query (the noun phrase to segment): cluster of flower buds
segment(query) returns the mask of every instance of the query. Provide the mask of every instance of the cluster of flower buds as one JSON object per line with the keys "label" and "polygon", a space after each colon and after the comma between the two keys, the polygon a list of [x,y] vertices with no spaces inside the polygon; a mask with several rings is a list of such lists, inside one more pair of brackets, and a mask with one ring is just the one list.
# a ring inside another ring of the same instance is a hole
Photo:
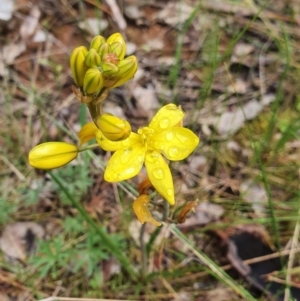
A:
{"label": "cluster of flower buds", "polygon": [[[95,147],[95,144],[85,148],[81,146],[94,137],[103,150],[114,152],[108,163],[104,173],[104,179],[109,182],[117,182],[127,180],[137,175],[144,165],[149,179],[139,187],[140,196],[133,202],[133,209],[141,223],[148,222],[160,227],[161,222],[155,220],[148,208],[150,198],[147,188],[152,187],[171,205],[175,204],[174,186],[171,171],[168,164],[168,160],[173,161],[183,160],[192,153],[199,143],[199,139],[191,130],[184,128],[182,122],[184,113],[180,106],[173,104],[166,105],[159,110],[148,125],[139,129],[136,133],[132,132],[130,124],[126,121],[108,113],[103,112],[102,105],[108,94],[110,89],[117,87],[125,83],[133,77],[137,70],[138,64],[135,55],[125,58],[126,44],[120,33],[115,33],[107,39],[99,35],[93,38],[89,49],[83,46],[75,48],[71,54],[70,60],[71,72],[77,87],[73,87],[73,91],[76,97],[88,107],[93,121],[84,125],[78,135],[80,142],[80,146],[62,142],[49,142],[38,145],[31,150],[28,157],[30,165],[36,168],[45,169],[57,168],[66,164],[75,159],[79,152]],[[187,214],[194,205],[183,209],[179,222],[184,220]]]}
{"label": "cluster of flower buds", "polygon": [[119,33],[113,33],[107,40],[103,37],[99,35],[94,37],[90,44],[89,51],[86,47],[82,46],[76,48],[72,51],[70,59],[70,64],[72,75],[76,84],[84,94],[79,98],[82,102],[87,103],[93,100],[92,96],[100,94],[102,90],[115,88],[125,83],[132,78],[137,70],[138,65],[136,57],[134,55],[125,58],[126,48],[126,44],[121,34]]}

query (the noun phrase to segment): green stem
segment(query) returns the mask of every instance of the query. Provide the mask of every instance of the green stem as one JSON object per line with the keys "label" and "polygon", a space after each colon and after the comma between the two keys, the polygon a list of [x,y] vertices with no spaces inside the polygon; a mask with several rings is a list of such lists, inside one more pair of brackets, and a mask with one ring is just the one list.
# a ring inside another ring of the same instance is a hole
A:
{"label": "green stem", "polygon": [[164,209],[163,212],[163,219],[161,220],[166,221],[169,215],[169,211],[170,205],[166,200],[163,202]]}
{"label": "green stem", "polygon": [[105,88],[103,88],[103,89],[99,94],[98,96],[94,97],[92,101],[91,102],[86,104],[89,110],[91,116],[96,126],[98,127],[97,122],[98,117],[100,117],[103,113],[103,103],[106,98],[107,98],[109,91],[109,89]]}
{"label": "green stem", "polygon": [[139,237],[141,250],[142,262],[142,266],[141,273],[142,279],[144,279],[147,273],[147,263],[148,259],[146,247],[144,239],[144,236],[146,227],[146,223],[143,223],[140,231],[140,235]]}
{"label": "green stem", "polygon": [[98,145],[100,144],[91,144],[93,145],[89,145],[78,149],[78,152],[82,152],[88,150],[93,149],[100,146]]}
{"label": "green stem", "polygon": [[104,232],[97,224],[88,214],[84,209],[72,196],[64,186],[61,182],[58,177],[51,172],[48,172],[51,177],[57,184],[71,202],[73,206],[77,209],[84,218],[96,232],[101,238],[103,242],[112,254],[118,259],[120,263],[127,272],[131,278],[132,280],[136,280],[137,276],[135,271],[126,257],[112,241],[107,233]]}

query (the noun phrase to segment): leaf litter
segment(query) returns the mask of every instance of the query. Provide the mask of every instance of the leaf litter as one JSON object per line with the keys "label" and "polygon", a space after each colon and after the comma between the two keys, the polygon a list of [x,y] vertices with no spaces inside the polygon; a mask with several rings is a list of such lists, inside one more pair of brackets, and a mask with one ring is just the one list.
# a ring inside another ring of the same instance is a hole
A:
{"label": "leaf litter", "polygon": [[[17,158],[25,157],[28,150],[19,139],[33,121],[33,144],[47,140],[47,128],[51,128],[51,139],[71,139],[61,128],[62,124],[73,132],[79,126],[78,117],[80,106],[75,99],[70,99],[70,84],[68,55],[72,48],[84,43],[92,36],[100,32],[109,33],[122,29],[133,46],[130,51],[138,56],[140,69],[135,79],[125,87],[111,91],[106,109],[116,115],[128,118],[135,128],[145,125],[159,106],[169,102],[178,102],[187,113],[184,123],[200,133],[202,143],[189,162],[171,166],[176,173],[176,186],[178,190],[178,207],[174,209],[174,217],[187,202],[200,199],[194,214],[188,215],[185,223],[180,226],[198,246],[220,264],[231,262],[235,266],[246,258],[241,255],[245,250],[246,243],[239,244],[239,239],[243,242],[248,240],[270,253],[275,251],[257,233],[246,227],[235,234],[224,236],[217,242],[214,227],[220,226],[226,233],[226,223],[241,222],[255,222],[259,217],[270,218],[270,211],[266,197],[266,191],[260,178],[259,166],[253,163],[253,142],[260,141],[259,133],[265,133],[274,103],[281,108],[276,118],[281,119],[280,111],[296,105],[299,92],[295,79],[299,58],[296,35],[290,37],[293,47],[291,61],[295,74],[291,73],[280,83],[284,62],[276,37],[283,36],[282,21],[288,34],[300,29],[297,20],[299,10],[293,1],[289,7],[296,14],[290,15],[276,2],[271,6],[264,7],[262,15],[251,23],[243,36],[226,55],[235,33],[242,31],[256,13],[256,9],[242,3],[205,1],[183,37],[178,76],[173,87],[168,79],[174,73],[175,55],[178,39],[196,4],[192,1],[179,3],[175,1],[142,3],[135,1],[125,1],[123,7],[114,1],[108,2],[108,7],[101,12],[101,19],[96,13],[96,4],[86,0],[84,10],[85,18],[80,18],[80,7],[73,3],[67,5],[64,1],[50,2],[40,2],[35,5],[25,0],[23,6],[11,8],[13,2],[4,0],[7,11],[0,9],[0,18],[5,26],[1,29],[0,76],[10,79],[0,94],[13,93],[12,122],[5,119],[4,110],[0,114],[0,127],[6,130],[14,144],[8,153],[14,163],[13,154],[19,143],[21,151]],[[98,162],[92,169],[93,184],[81,198],[89,215],[113,232],[126,231],[136,266],[141,266],[138,247],[139,226],[129,209],[132,199],[131,193],[103,182]],[[45,228],[54,229],[57,235],[63,230],[57,224],[68,216],[78,214],[68,205],[62,205],[55,192],[45,196],[41,192],[37,206],[31,205],[28,210],[20,205],[18,214],[14,215],[15,221],[12,231],[8,225],[1,230],[1,247],[6,259],[10,257],[23,261],[28,257],[28,231],[41,238],[45,224],[41,223],[45,215],[48,219]],[[293,201],[298,184],[296,168],[299,151],[297,140],[299,129],[289,127],[292,136],[278,155],[267,148],[261,155],[269,176],[271,198],[283,204],[275,205],[276,216],[283,218],[287,217],[287,206],[296,206]],[[172,275],[168,280],[180,297],[201,300],[235,300],[235,296],[206,275],[177,285]],[[168,270],[178,274],[179,280],[181,271],[175,268],[183,258],[192,255],[169,235],[156,238],[152,259],[152,271]],[[287,245],[294,223],[289,220],[279,225],[284,229],[280,238],[283,245]],[[62,279],[64,290],[69,291],[72,280],[88,283],[86,276],[78,274]],[[191,262],[181,265],[182,274],[189,275],[203,270],[201,266]],[[110,275],[106,278],[117,277],[122,273],[113,261],[108,260],[104,269]],[[48,277],[49,285],[40,283],[39,291],[48,296],[53,293],[53,281]],[[151,299],[159,292],[163,293],[167,291],[160,281],[153,281]],[[34,183],[36,176],[45,184],[48,180],[44,174],[32,171],[27,180]],[[243,268],[237,271],[244,277],[257,280],[259,276],[254,268],[249,274],[243,274]],[[275,124],[270,146],[280,139],[280,132]],[[148,228],[145,235],[148,242],[155,238],[155,229]],[[17,167],[27,176],[29,168],[24,167],[24,162]],[[38,222],[25,222],[20,220],[35,220],[34,212],[41,214]],[[13,132],[8,124],[18,125],[22,132]],[[269,20],[278,26],[276,32],[267,26]],[[96,155],[105,161],[108,155],[100,150]],[[224,255],[225,246],[229,246],[231,252],[235,248],[236,253]],[[34,86],[37,98],[29,97],[28,92]],[[223,59],[213,67],[214,52],[217,59],[224,55]],[[260,255],[249,247],[249,258]],[[118,298],[121,294],[109,292],[106,297]],[[262,292],[267,295],[275,293],[263,287]],[[281,92],[284,96],[280,103],[276,102]],[[135,187],[139,182],[134,178],[130,183]],[[133,291],[124,291],[124,296],[130,296]],[[267,227],[272,240],[273,228]],[[266,265],[263,260],[258,267],[263,269]],[[3,149],[7,140],[0,139]],[[49,116],[56,116],[56,124]],[[4,173],[6,177],[15,177],[9,173]],[[252,138],[246,132],[249,126]],[[299,266],[299,259],[293,266]],[[22,12],[22,20],[17,18]],[[82,36],[82,30],[86,32],[86,36]],[[13,191],[15,198],[19,193]]]}

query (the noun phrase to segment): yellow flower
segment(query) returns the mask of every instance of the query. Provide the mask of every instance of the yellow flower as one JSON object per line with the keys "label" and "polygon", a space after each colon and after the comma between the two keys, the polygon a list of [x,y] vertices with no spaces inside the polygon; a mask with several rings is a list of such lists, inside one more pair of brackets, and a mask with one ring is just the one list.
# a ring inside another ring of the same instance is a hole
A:
{"label": "yellow flower", "polygon": [[104,150],[111,151],[115,151],[108,163],[104,175],[105,180],[109,182],[116,182],[126,180],[135,176],[139,173],[144,163],[148,176],[154,188],[172,205],[175,204],[173,179],[167,163],[164,158],[174,161],[185,159],[195,148],[199,142],[199,138],[190,130],[180,126],[185,113],[180,108],[173,104],[168,104],[160,109],[153,118],[148,127],[144,127],[139,129],[137,134],[132,132],[128,138],[122,141],[110,141],[99,131],[96,132],[96,138],[99,144]]}
{"label": "yellow flower", "polygon": [[51,169],[60,167],[68,163],[77,157],[78,153],[78,148],[74,145],[69,143],[61,142],[46,142],[36,146],[30,151],[28,156],[29,164],[33,167],[41,169]]}

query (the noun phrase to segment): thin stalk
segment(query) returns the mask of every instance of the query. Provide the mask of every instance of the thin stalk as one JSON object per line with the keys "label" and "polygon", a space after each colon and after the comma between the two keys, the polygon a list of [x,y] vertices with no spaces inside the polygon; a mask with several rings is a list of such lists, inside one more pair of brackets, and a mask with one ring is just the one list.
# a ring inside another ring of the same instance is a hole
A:
{"label": "thin stalk", "polygon": [[143,280],[147,274],[148,260],[147,252],[144,237],[146,227],[146,223],[143,223],[140,232],[139,241],[140,239],[141,257],[142,263],[141,274]]}
{"label": "thin stalk", "polygon": [[115,245],[110,238],[108,234],[106,234],[88,214],[84,209],[72,196],[61,182],[58,177],[51,172],[48,172],[51,177],[65,194],[72,204],[80,213],[88,223],[96,232],[101,238],[103,242],[112,254],[118,259],[120,263],[127,272],[131,278],[132,280],[136,280],[137,276],[135,271],[132,267],[126,256],[119,250],[118,246]]}
{"label": "thin stalk", "polygon": [[161,220],[166,221],[169,215],[169,211],[170,205],[166,200],[163,202],[164,209],[163,212],[163,219]]}
{"label": "thin stalk", "polygon": [[78,149],[78,152],[82,152],[88,150],[93,149],[100,146],[98,145],[100,144],[91,144],[93,145],[89,145]]}

